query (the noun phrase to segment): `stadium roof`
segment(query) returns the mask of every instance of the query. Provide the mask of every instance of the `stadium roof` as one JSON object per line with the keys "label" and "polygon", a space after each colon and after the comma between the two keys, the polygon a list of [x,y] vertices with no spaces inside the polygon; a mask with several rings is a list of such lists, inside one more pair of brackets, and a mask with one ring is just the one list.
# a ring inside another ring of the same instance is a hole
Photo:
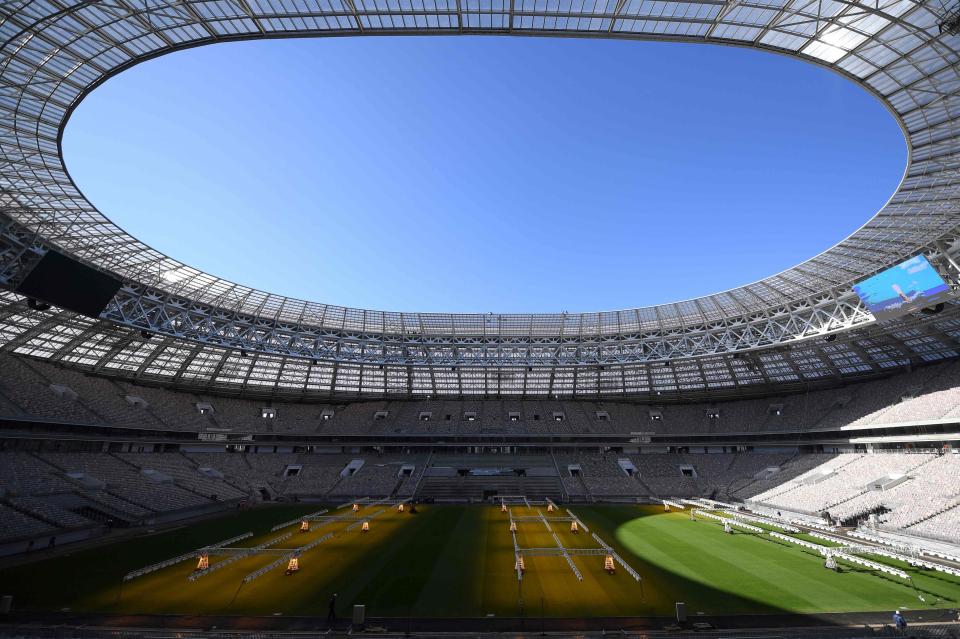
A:
{"label": "stadium roof", "polygon": [[[111,358],[130,351],[121,342],[142,344],[133,367],[143,373],[163,360],[162,378],[179,382],[203,354],[203,378],[214,385],[229,359],[283,363],[242,375],[241,389],[253,376],[277,388],[286,364],[350,371],[350,383],[338,384],[338,371],[317,391],[353,394],[434,393],[630,395],[645,392],[625,381],[631,366],[651,379],[658,368],[690,365],[705,390],[730,388],[727,382],[708,380],[712,362],[722,362],[735,388],[761,383],[745,364],[791,352],[814,352],[821,364],[797,363],[792,376],[817,378],[869,372],[830,364],[829,349],[850,349],[872,372],[914,361],[957,356],[952,327],[958,309],[952,302],[937,316],[916,315],[878,324],[849,289],[853,282],[922,251],[945,267],[955,251],[960,208],[960,42],[941,5],[910,0],[586,0],[81,0],[15,0],[0,7],[0,207],[0,284],[12,289],[49,246],[122,278],[125,285],[96,321],[66,312],[29,310],[20,296],[4,294],[4,348],[109,370]],[[577,314],[423,314],[352,309],[277,296],[220,279],[160,254],[115,226],[88,202],[73,183],[63,163],[59,139],[69,115],[84,96],[108,78],[141,61],[179,49],[221,41],[252,38],[373,34],[514,34],[669,40],[740,45],[786,54],[827,67],[860,84],[886,104],[903,128],[911,154],[903,182],[886,206],[863,227],[831,249],[787,271],[737,289],[677,303],[619,311]],[[538,371],[552,379],[595,380],[540,384],[516,381]],[[162,343],[185,354],[171,359],[149,355]],[[931,339],[918,349],[911,346],[910,330]],[[870,356],[871,339],[881,345],[888,359]],[[18,327],[14,318],[29,317],[33,327]],[[165,336],[145,342],[139,331]],[[396,371],[396,384],[386,382],[387,371]],[[36,348],[39,339],[59,347]]]}

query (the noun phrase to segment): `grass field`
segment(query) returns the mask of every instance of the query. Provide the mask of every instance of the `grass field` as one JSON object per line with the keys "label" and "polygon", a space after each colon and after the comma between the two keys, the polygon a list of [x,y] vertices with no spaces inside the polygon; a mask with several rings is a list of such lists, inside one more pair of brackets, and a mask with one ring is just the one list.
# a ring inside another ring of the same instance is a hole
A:
{"label": "grass field", "polygon": [[[335,537],[302,555],[300,573],[286,577],[281,567],[243,586],[242,577],[271,562],[276,556],[250,556],[190,583],[196,561],[184,562],[123,584],[121,578],[127,572],[250,530],[255,536],[237,545],[255,545],[297,528],[270,533],[270,526],[316,510],[317,506],[278,505],[239,512],[194,525],[0,571],[0,594],[13,594],[19,609],[117,613],[265,615],[325,615],[329,595],[337,591],[342,616],[353,603],[366,603],[368,616],[429,617],[540,616],[563,617],[672,615],[675,601],[685,601],[691,614],[796,613],[872,611],[956,607],[960,599],[960,579],[899,565],[913,576],[911,583],[846,564],[840,574],[824,569],[820,554],[764,535],[739,532],[725,535],[721,523],[710,520],[691,521],[685,512],[663,513],[661,508],[636,506],[574,506],[576,514],[643,576],[642,586],[622,571],[612,576],[603,572],[603,557],[573,557],[585,580],[579,582],[562,557],[528,557],[522,586],[517,583],[508,516],[492,506],[420,506],[417,515],[389,509],[372,520],[369,534],[347,529],[349,521],[315,526],[309,533],[297,534],[277,547],[295,548],[332,531]],[[522,522],[516,539],[521,547],[552,547],[556,543],[541,522]],[[565,547],[596,546],[589,533],[570,534],[568,524],[553,521],[553,528]],[[537,514],[522,508],[513,508],[514,515]]]}

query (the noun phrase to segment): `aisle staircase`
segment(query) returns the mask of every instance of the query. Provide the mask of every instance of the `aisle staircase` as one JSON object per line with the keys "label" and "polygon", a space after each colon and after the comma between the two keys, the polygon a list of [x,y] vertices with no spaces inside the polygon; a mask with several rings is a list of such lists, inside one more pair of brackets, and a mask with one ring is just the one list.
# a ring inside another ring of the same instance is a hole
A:
{"label": "aisle staircase", "polygon": [[485,476],[481,475],[447,476],[426,475],[422,479],[416,494],[417,499],[433,499],[439,501],[479,501],[490,495],[524,495],[535,498],[549,497],[562,500],[564,492],[558,476],[523,476],[503,475]]}

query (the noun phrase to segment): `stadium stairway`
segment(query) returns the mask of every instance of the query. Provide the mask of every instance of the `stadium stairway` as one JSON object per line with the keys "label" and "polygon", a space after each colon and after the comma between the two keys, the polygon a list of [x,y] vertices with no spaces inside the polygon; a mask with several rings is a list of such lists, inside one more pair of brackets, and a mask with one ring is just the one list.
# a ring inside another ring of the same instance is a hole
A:
{"label": "stadium stairway", "polygon": [[448,477],[427,476],[422,479],[416,497],[420,499],[433,499],[439,501],[480,501],[491,495],[524,495],[537,498],[547,497],[561,498],[563,491],[560,485],[559,478],[547,476],[523,477],[499,475],[494,476],[469,475]]}
{"label": "stadium stairway", "polygon": [[[105,417],[94,409],[82,396],[78,395],[74,402],[77,407],[93,419],[88,419],[89,423],[106,424],[110,423]],[[40,379],[41,379],[49,386],[57,382],[49,377],[35,362],[31,362],[28,358],[22,358],[21,361],[24,366]]]}
{"label": "stadium stairway", "polygon": [[864,495],[869,491],[864,488],[853,494],[844,497],[833,502],[830,502],[822,509],[828,511]]}
{"label": "stadium stairway", "polygon": [[[157,512],[148,507],[131,501],[105,487],[95,494],[85,490],[76,490],[71,493],[75,495],[83,502],[76,508],[71,508],[73,512],[99,523],[104,523],[111,520],[123,526],[129,526],[141,520],[144,514]],[[57,476],[64,476],[67,471],[52,460],[32,451],[28,455],[51,469]]]}
{"label": "stadium stairway", "polygon": [[338,488],[344,478],[343,476],[339,476],[330,487],[323,496],[328,496],[338,494],[337,491]]}
{"label": "stadium stairway", "polygon": [[917,525],[951,510],[960,508],[960,499],[955,499],[954,501],[950,502],[943,507],[927,514],[913,521],[908,522],[903,528],[905,530]]}
{"label": "stadium stairway", "polygon": [[74,512],[95,522],[106,524],[109,522],[111,526],[124,528],[132,526],[138,523],[141,520],[129,513],[108,505],[102,501],[91,497],[85,498],[86,503],[76,508]]}
{"label": "stadium stairway", "polygon": [[[55,515],[60,509],[54,509],[54,516],[51,516],[49,504],[45,509],[33,507],[29,501],[8,499],[0,500],[3,505],[28,517],[38,520],[47,524],[56,529],[65,529],[73,527],[94,527],[94,522],[88,520],[84,523],[76,522],[65,523],[62,519],[58,519]],[[67,510],[67,515],[77,517],[76,513]]]}
{"label": "stadium stairway", "polygon": [[[785,481],[778,486],[783,490],[772,491],[764,498],[763,503],[775,503],[772,499],[787,496],[791,492],[802,486],[796,480],[803,477],[808,476],[813,469],[811,469],[794,479]],[[834,474],[847,466],[856,462],[861,456],[860,454],[850,455],[849,459],[838,465],[830,467]]]}
{"label": "stadium stairway", "polygon": [[644,482],[639,474],[635,474],[633,477],[643,491],[643,495],[647,497],[653,497],[655,494],[653,490]]}
{"label": "stadium stairway", "polygon": [[0,414],[8,416],[24,416],[28,414],[25,411],[8,397],[4,392],[5,390],[1,382],[0,385]]}
{"label": "stadium stairway", "polygon": [[578,486],[582,489],[582,495],[589,501],[596,501],[595,497],[591,492],[589,487],[584,480],[582,474],[577,474],[572,476],[573,477]]}
{"label": "stadium stairway", "polygon": [[[249,494],[250,489],[241,485],[225,474],[224,474],[220,481],[245,494]],[[176,454],[187,461],[191,466],[199,472],[200,466],[195,460],[191,458],[183,452],[178,451]],[[246,459],[245,454],[242,458]]]}
{"label": "stadium stairway", "polygon": [[[561,471],[558,463],[556,457],[552,451],[550,451],[549,455],[555,471],[558,477],[562,477],[564,475]],[[561,478],[560,482],[561,494],[563,500],[569,500],[569,494],[564,483]]]}
{"label": "stadium stairway", "polygon": [[[169,426],[156,411],[154,407],[148,404],[142,411],[145,417],[142,426],[149,427],[155,427],[168,428]],[[115,391],[118,397],[124,397],[130,394],[135,394],[119,385],[116,380],[108,378],[104,378]]]}
{"label": "stadium stairway", "polygon": [[[854,494],[844,498],[834,503],[829,504],[823,509],[828,511],[835,508],[840,505],[847,503],[871,491],[867,488],[863,488]],[[904,474],[910,474],[914,473],[924,466],[938,458],[930,457],[917,464],[908,468]],[[876,508],[869,508],[859,512],[858,515],[861,516],[874,512]],[[850,519],[849,515],[846,519]]]}
{"label": "stadium stairway", "polygon": [[[761,479],[768,481],[771,477],[765,474],[760,476],[759,472],[751,477],[735,478],[731,480],[727,487],[725,497],[729,499],[741,499],[755,486],[760,485]],[[773,475],[777,475],[796,461],[801,455],[798,449],[794,454],[779,463],[779,470]],[[785,479],[783,483],[789,483],[789,479]]]}

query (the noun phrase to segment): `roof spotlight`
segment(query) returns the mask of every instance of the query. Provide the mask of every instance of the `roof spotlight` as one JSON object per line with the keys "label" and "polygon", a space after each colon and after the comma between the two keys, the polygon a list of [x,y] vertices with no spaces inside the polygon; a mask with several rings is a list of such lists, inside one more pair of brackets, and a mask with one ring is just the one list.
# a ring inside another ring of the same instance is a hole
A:
{"label": "roof spotlight", "polygon": [[34,310],[43,311],[49,310],[52,306],[50,304],[34,298],[28,298],[27,303],[28,307]]}

